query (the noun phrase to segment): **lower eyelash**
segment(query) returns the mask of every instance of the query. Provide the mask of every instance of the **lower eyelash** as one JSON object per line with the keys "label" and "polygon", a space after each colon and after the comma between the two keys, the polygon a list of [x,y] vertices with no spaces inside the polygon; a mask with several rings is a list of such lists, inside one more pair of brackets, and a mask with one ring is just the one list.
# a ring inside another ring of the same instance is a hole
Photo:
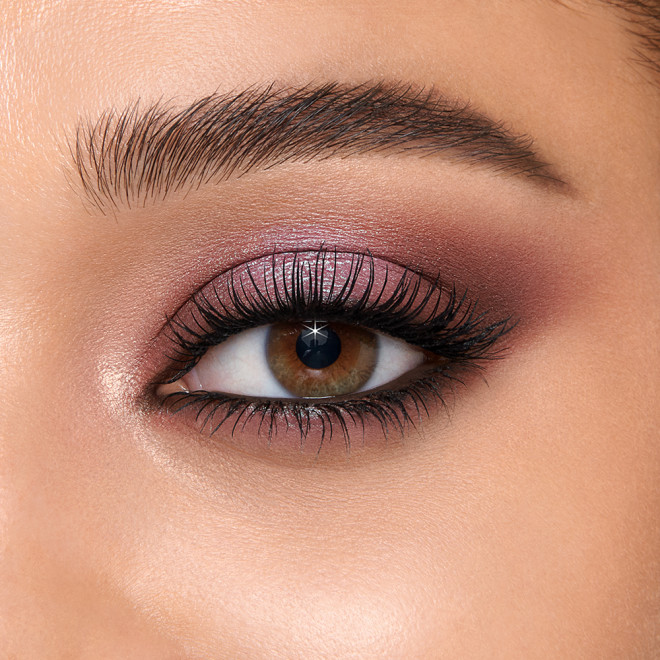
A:
{"label": "lower eyelash", "polygon": [[[207,431],[210,437],[222,427],[230,427],[231,436],[244,430],[249,423],[256,420],[258,433],[266,433],[269,447],[280,423],[300,434],[301,450],[314,427],[318,432],[317,456],[325,444],[332,441],[338,426],[347,453],[350,452],[352,432],[361,430],[363,439],[368,423],[374,420],[387,440],[393,431],[404,437],[407,428],[416,428],[415,421],[420,421],[431,414],[431,407],[439,406],[449,413],[447,394],[453,393],[455,384],[464,385],[464,381],[445,367],[428,370],[425,375],[396,389],[382,389],[361,393],[358,397],[331,401],[320,400],[308,401],[297,399],[268,400],[202,391],[172,393],[163,398],[163,403],[173,415],[192,408],[201,431]],[[469,364],[469,370],[478,371],[482,369],[481,365]]]}

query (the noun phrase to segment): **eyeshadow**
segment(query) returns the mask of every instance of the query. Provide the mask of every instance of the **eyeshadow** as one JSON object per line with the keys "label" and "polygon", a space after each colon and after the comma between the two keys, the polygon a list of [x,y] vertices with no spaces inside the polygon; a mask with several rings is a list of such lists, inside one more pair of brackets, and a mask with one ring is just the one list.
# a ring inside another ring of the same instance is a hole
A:
{"label": "eyeshadow", "polygon": [[[441,282],[433,282],[417,275],[406,267],[369,254],[333,251],[322,247],[316,250],[305,250],[273,253],[238,265],[220,274],[197,292],[197,297],[213,307],[219,307],[230,313],[236,313],[236,307],[254,300],[271,305],[276,305],[279,296],[296,294],[299,300],[304,299],[306,308],[310,312],[322,304],[325,309],[331,300],[341,298],[343,304],[362,302],[367,305],[373,305],[379,300],[386,300],[393,296],[404,280],[416,277],[416,297],[426,297],[425,310],[431,309],[436,302],[440,291],[446,294]],[[194,310],[184,309],[179,310],[177,317],[185,322],[193,322]]]}

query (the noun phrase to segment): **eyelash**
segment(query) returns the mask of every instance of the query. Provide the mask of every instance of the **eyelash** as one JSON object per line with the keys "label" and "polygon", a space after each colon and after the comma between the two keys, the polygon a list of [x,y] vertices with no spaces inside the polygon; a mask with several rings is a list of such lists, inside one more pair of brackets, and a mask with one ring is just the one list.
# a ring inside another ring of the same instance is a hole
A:
{"label": "eyelash", "polygon": [[[446,393],[456,383],[464,384],[461,375],[471,370],[482,370],[484,361],[501,358],[504,349],[494,346],[515,326],[510,317],[490,323],[487,312],[477,312],[477,302],[471,302],[467,290],[458,296],[455,286],[446,290],[439,277],[432,281],[410,268],[405,268],[390,292],[384,295],[390,280],[387,265],[382,283],[377,284],[372,254],[352,254],[348,273],[335,292],[339,253],[321,247],[311,259],[303,259],[304,251],[290,253],[290,257],[274,254],[261,288],[248,263],[244,271],[252,291],[246,291],[246,283],[236,275],[237,269],[230,271],[223,304],[215,283],[211,285],[214,301],[209,300],[205,287],[192,297],[190,318],[185,321],[180,313],[168,319],[167,329],[175,350],[169,357],[172,365],[162,383],[173,383],[195,366],[208,349],[247,329],[276,322],[317,318],[362,326],[391,335],[445,359],[448,363],[427,369],[425,374],[395,389],[378,389],[331,401],[286,399],[272,400],[213,392],[175,392],[163,397],[161,402],[172,414],[196,407],[195,420],[212,435],[223,425],[232,422],[231,435],[254,419],[258,420],[258,433],[266,430],[269,446],[280,422],[299,431],[301,448],[315,423],[321,428],[318,452],[339,427],[347,452],[350,448],[350,431],[352,427],[365,429],[370,418],[377,422],[386,438],[393,427],[403,435],[407,425],[415,427],[414,418],[430,415],[429,403],[435,402],[447,409]],[[366,276],[364,290],[355,298],[356,285]]]}

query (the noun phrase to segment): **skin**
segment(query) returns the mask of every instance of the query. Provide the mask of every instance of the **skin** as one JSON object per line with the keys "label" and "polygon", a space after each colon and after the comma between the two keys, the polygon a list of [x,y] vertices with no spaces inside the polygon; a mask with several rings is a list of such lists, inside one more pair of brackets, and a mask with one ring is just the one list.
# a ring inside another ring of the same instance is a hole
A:
{"label": "skin", "polygon": [[[652,74],[632,62],[633,40],[614,10],[594,3],[556,3],[546,0],[321,3],[317,2],[22,2],[5,2],[0,53],[0,224],[0,304],[0,647],[4,658],[653,658],[660,648],[660,458],[658,393],[660,302],[660,94]],[[318,461],[290,450],[269,454],[225,433],[204,440],[189,420],[170,416],[144,395],[164,364],[152,341],[164,321],[223,265],[266,247],[323,240],[375,250],[404,264],[414,258],[444,267],[522,322],[506,357],[456,391],[449,418],[438,409],[402,442],[384,443],[372,435],[363,450],[330,452]],[[105,217],[82,205],[65,142],[80,119],[140,97],[189,99],[275,80],[291,85],[330,79],[350,83],[382,79],[435,86],[534,137],[537,148],[570,184],[570,195],[542,189],[524,181],[442,160],[370,157],[286,165]]]}

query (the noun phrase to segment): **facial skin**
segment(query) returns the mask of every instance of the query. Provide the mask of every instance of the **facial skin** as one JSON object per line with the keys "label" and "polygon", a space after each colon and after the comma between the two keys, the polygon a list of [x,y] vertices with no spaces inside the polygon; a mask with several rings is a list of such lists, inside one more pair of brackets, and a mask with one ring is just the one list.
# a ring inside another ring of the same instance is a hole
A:
{"label": "facial skin", "polygon": [[[0,647],[8,658],[653,658],[660,648],[660,414],[658,408],[660,280],[660,97],[651,73],[630,61],[634,43],[616,12],[599,4],[545,0],[317,3],[313,2],[23,2],[5,2],[0,55],[0,207],[2,279],[0,285]],[[168,414],[149,393],[166,361],[158,338],[164,320],[224,269],[275,250],[324,244],[356,249],[465,282],[494,308],[519,320],[505,356],[456,391],[448,416],[437,408],[400,442],[376,442],[314,456],[250,450],[248,436],[202,435],[189,420]],[[174,106],[259,85],[356,84],[382,80],[432,87],[533,138],[535,148],[568,185],[561,189],[445,158],[378,154],[286,164],[104,214],[85,201],[68,149],[81,118],[94,120],[108,108],[172,98]]]}

